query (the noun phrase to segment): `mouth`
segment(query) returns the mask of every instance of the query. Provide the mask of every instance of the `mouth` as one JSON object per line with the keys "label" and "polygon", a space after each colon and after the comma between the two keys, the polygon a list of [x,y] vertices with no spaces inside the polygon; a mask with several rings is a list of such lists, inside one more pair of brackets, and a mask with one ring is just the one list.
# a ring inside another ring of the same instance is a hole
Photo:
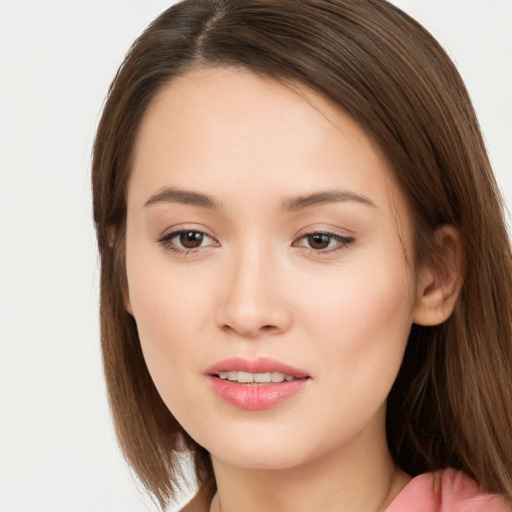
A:
{"label": "mouth", "polygon": [[209,375],[232,382],[237,382],[243,384],[263,384],[289,382],[300,379],[310,378],[310,376],[306,371],[296,368],[278,360],[267,358],[259,358],[252,360],[238,357],[234,357],[220,361],[209,368],[206,372]]}
{"label": "mouth", "polygon": [[298,380],[299,377],[297,377],[279,372],[274,372],[254,373],[243,371],[228,371],[226,372],[221,372],[215,376],[217,377],[230,382],[235,382],[241,384],[266,384],[288,382]]}
{"label": "mouth", "polygon": [[234,358],[218,362],[206,372],[212,388],[225,402],[237,408],[249,410],[259,410],[274,407],[288,400],[306,388],[306,384],[311,380],[311,376],[303,371],[276,360],[262,358],[254,360],[248,360],[240,358]]}

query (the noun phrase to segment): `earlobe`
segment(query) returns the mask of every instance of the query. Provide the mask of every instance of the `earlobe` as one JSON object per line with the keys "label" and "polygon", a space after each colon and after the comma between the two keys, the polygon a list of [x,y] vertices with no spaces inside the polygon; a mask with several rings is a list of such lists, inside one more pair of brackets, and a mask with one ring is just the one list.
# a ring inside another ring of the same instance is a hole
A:
{"label": "earlobe", "polygon": [[129,288],[128,285],[127,278],[125,277],[121,285],[123,301],[123,304],[125,311],[133,317],[134,317],[134,313],[130,298]]}
{"label": "earlobe", "polygon": [[463,283],[464,256],[460,234],[454,226],[444,225],[436,230],[433,236],[434,257],[432,263],[419,270],[417,290],[417,300],[413,320],[417,324],[427,326],[439,325],[449,318],[453,311]]}
{"label": "earlobe", "polygon": [[123,304],[126,311],[133,317],[134,315],[133,309],[130,301],[129,296],[127,289],[123,290]]}
{"label": "earlobe", "polygon": [[[128,284],[126,278],[122,279],[121,290],[124,310],[125,309],[133,318],[134,314],[129,295]],[[107,242],[110,248],[114,253],[118,252],[116,247],[116,243],[118,240],[118,236],[116,232],[116,228],[112,225],[107,227]]]}

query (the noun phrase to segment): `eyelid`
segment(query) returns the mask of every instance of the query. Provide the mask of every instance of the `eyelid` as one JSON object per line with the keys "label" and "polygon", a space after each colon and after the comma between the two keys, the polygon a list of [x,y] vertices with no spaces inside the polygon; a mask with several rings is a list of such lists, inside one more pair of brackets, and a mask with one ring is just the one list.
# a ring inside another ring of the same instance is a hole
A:
{"label": "eyelid", "polygon": [[[350,234],[343,234],[320,228],[321,229],[308,229],[299,233],[292,244],[295,247],[300,247],[310,252],[315,255],[325,255],[334,253],[340,250],[345,249],[355,242],[355,237]],[[299,243],[307,238],[306,237],[313,235],[325,235],[338,242],[333,247],[322,249],[315,249]]]}
{"label": "eyelid", "polygon": [[[162,235],[156,239],[156,242],[163,246],[166,249],[178,254],[185,255],[194,254],[200,251],[205,251],[212,247],[218,247],[220,244],[217,239],[204,228],[194,227],[183,225],[185,226],[175,226],[169,229]],[[190,248],[180,247],[170,241],[182,234],[188,232],[192,232],[201,234],[208,238],[213,242],[206,245],[202,245],[194,248]]]}
{"label": "eyelid", "polygon": [[[156,239],[156,242],[163,246],[164,248],[177,254],[186,256],[206,251],[213,247],[220,247],[219,241],[204,228],[185,226],[175,226],[166,231],[165,233]],[[292,242],[292,246],[304,249],[315,255],[325,255],[334,253],[341,249],[345,249],[355,241],[355,237],[350,234],[342,234],[338,232],[320,228],[316,229],[312,228],[307,228],[298,233]],[[171,241],[175,238],[187,232],[191,232],[198,233],[209,239],[211,243],[192,248],[181,247]],[[331,247],[320,249],[308,247],[303,242],[307,237],[314,235],[324,235],[337,242]]]}

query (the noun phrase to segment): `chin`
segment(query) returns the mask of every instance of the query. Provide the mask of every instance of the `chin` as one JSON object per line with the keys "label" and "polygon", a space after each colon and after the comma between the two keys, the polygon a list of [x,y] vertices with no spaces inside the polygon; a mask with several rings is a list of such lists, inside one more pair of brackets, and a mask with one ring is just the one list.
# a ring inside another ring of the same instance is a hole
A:
{"label": "chin", "polygon": [[233,443],[230,447],[225,446],[219,447],[214,451],[210,451],[212,456],[231,466],[246,469],[269,470],[282,470],[291,469],[301,465],[307,458],[303,453],[289,445],[287,446],[276,447],[272,445],[263,445],[255,443],[253,446],[241,446],[237,443]]}
{"label": "chin", "polygon": [[295,425],[292,429],[274,424],[264,425],[246,425],[246,428],[238,424],[234,429],[226,428],[215,429],[211,424],[208,432],[199,432],[193,438],[217,459],[230,466],[247,469],[274,470],[282,470],[294,468],[321,455],[331,447],[312,441],[320,436],[302,430]]}

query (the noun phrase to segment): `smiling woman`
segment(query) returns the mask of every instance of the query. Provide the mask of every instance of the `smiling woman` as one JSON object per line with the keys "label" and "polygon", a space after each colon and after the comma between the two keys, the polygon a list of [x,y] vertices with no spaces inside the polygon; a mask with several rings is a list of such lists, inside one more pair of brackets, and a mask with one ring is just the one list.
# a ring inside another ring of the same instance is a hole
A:
{"label": "smiling woman", "polygon": [[422,511],[505,511],[512,494],[512,389],[508,378],[512,357],[512,261],[499,197],[469,98],[453,64],[426,31],[400,11],[382,0],[280,1],[253,0],[184,0],[161,15],[133,45],[111,88],[96,139],[93,169],[94,210],[102,262],[101,299],[102,341],[107,382],[119,439],[126,457],[151,494],[164,506],[176,491],[180,479],[177,453],[190,451],[201,490],[186,511],[358,510],[398,512],[420,506]]}
{"label": "smiling woman", "polygon": [[[396,219],[403,219],[402,237],[409,253],[411,245],[406,206],[381,157],[355,122],[312,91],[297,92],[273,80],[230,68],[198,69],[177,79],[160,91],[142,122],[135,146],[127,202],[126,255],[127,284],[126,307],[136,320],[144,358],[160,396],[188,434],[209,449],[214,466],[227,463],[237,467],[289,469],[320,457],[339,458],[355,436],[366,444],[366,457],[389,463],[384,429],[386,397],[399,369],[413,317],[419,303],[417,286],[404,256]],[[173,192],[157,193],[165,201],[146,200],[168,185]],[[310,414],[317,421],[296,426]],[[381,436],[373,438],[379,424]]]}

